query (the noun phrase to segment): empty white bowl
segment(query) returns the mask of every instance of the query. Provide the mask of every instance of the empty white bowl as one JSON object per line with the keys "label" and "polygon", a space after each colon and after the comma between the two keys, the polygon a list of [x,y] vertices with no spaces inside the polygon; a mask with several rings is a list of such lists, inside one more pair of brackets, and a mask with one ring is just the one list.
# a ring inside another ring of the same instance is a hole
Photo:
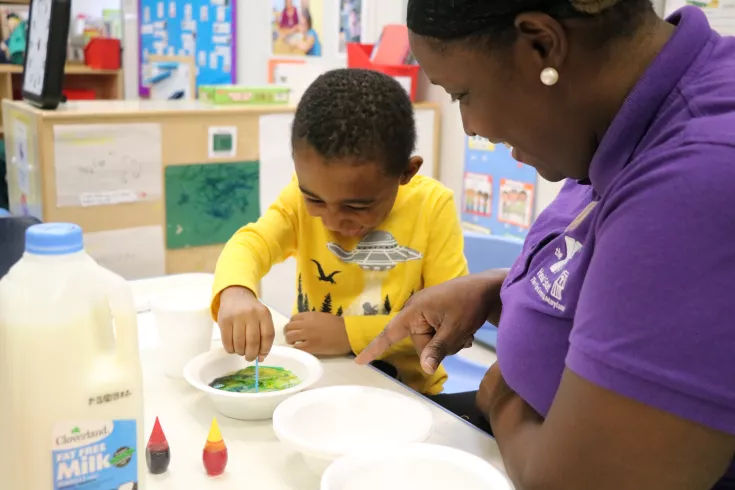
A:
{"label": "empty white bowl", "polygon": [[427,444],[409,444],[405,445],[386,445],[379,451],[363,451],[352,453],[338,460],[327,469],[321,480],[321,490],[404,490],[410,488],[425,490],[445,490],[450,489],[473,490],[511,490],[512,486],[507,478],[498,470],[477,456],[449,447]]}
{"label": "empty white bowl", "polygon": [[229,354],[222,348],[212,350],[196,357],[189,362],[184,369],[184,377],[189,384],[207,394],[219,412],[228,417],[241,420],[265,420],[271,418],[276,407],[282,402],[293,395],[309,388],[321,378],[323,371],[322,363],[312,355],[290,347],[274,346],[262,366],[272,366],[285,368],[294,373],[302,382],[296,386],[280,391],[257,393],[233,393],[215,389],[208,385],[215,379],[255,364],[247,361],[239,355]]}
{"label": "empty white bowl", "polygon": [[276,436],[291,449],[302,454],[307,465],[315,474],[321,475],[332,462],[344,455],[356,450],[371,448],[379,452],[395,444],[426,441],[433,431],[433,417],[429,408],[419,400],[388,390],[358,386],[338,386],[312,390],[295,396],[279,405],[273,415],[273,426]]}

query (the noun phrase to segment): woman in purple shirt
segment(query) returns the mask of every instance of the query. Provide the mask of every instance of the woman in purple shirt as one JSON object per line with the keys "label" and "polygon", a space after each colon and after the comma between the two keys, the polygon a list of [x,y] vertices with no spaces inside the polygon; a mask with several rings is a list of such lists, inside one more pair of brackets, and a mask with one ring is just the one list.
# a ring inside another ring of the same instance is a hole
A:
{"label": "woman in purple shirt", "polygon": [[477,405],[492,427],[510,477],[517,489],[612,490],[701,490],[735,488],[735,296],[731,287],[735,274],[735,39],[715,34],[700,9],[688,6],[665,21],[658,18],[647,0],[409,0],[408,17],[413,53],[430,79],[458,101],[466,133],[513,145],[515,157],[551,180],[568,179],[557,199],[541,214],[528,235],[522,255],[510,270],[465,277],[418,293],[378,339],[360,355],[357,362],[369,362],[390,345],[409,335],[421,352],[424,369],[431,373],[444,356],[460,350],[486,318],[499,326],[498,361],[488,372],[477,395]]}

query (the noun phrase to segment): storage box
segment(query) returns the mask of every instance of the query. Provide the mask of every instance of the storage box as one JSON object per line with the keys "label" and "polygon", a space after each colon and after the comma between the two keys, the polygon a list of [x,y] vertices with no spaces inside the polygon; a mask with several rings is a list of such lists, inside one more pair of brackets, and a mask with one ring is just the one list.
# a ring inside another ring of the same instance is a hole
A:
{"label": "storage box", "polygon": [[417,102],[418,82],[419,75],[421,68],[416,65],[387,65],[374,63],[370,60],[373,49],[373,44],[348,43],[347,50],[348,67],[374,70],[390,76],[397,80],[406,90],[409,94],[412,102]]}
{"label": "storage box", "polygon": [[290,90],[288,87],[275,86],[245,86],[223,85],[221,86],[202,86],[199,90],[199,99],[223,105],[288,105]]}
{"label": "storage box", "polygon": [[92,38],[85,48],[85,64],[91,68],[105,70],[113,70],[120,69],[121,65],[121,44],[119,39],[105,38]]}

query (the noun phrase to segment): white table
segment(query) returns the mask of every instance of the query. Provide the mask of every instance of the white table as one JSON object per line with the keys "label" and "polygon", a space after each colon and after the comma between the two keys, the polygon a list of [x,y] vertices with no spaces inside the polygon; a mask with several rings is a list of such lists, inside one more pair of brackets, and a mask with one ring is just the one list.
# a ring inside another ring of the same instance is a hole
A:
{"label": "white table", "polygon": [[[146,437],[150,434],[154,420],[158,416],[171,447],[171,462],[168,472],[163,475],[148,475],[147,483],[150,490],[204,490],[208,488],[267,490],[319,490],[319,479],[308,470],[298,454],[287,450],[275,437],[270,421],[248,422],[229,419],[217,413],[207,397],[191,387],[184,380],[173,380],[163,375],[156,359],[158,341],[152,314],[145,312],[138,315],[144,382]],[[363,385],[393,390],[425,401],[434,413],[435,430],[428,442],[454,447],[479,456],[499,468],[503,467],[496,443],[491,437],[372,368],[356,365],[350,358],[324,359],[324,375],[317,387],[340,385]],[[229,461],[226,473],[219,478],[209,478],[204,471],[201,460],[203,448],[213,416],[217,416],[229,453]],[[278,332],[288,320],[274,311],[274,322]],[[216,334],[213,345],[220,344]],[[147,475],[147,467],[142,472]]]}

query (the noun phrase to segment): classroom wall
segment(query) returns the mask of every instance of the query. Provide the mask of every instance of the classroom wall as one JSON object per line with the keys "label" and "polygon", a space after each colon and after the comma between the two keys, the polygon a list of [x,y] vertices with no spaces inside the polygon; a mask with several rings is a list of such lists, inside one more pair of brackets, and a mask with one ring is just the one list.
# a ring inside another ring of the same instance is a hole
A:
{"label": "classroom wall", "polygon": [[85,14],[94,17],[101,17],[104,10],[113,9],[121,9],[121,0],[72,0],[71,5],[72,18],[75,18],[79,14]]}

